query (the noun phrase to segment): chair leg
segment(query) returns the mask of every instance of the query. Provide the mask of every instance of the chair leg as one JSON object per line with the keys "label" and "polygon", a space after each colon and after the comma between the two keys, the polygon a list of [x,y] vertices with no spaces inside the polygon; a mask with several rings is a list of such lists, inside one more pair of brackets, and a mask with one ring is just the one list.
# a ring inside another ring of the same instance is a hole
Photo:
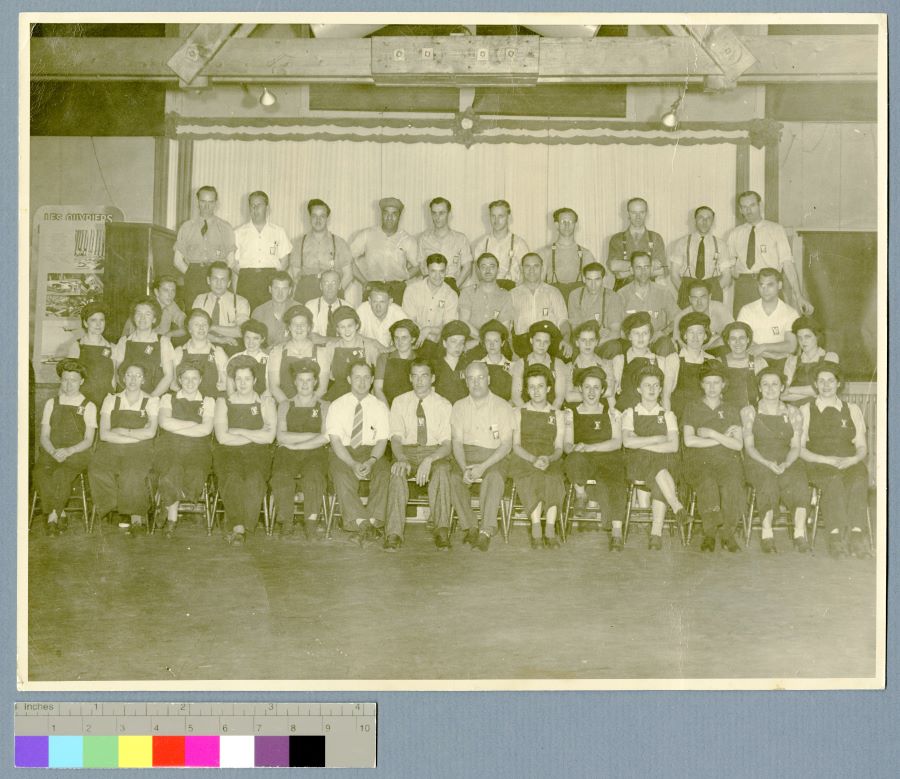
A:
{"label": "chair leg", "polygon": [[566,542],[572,517],[575,490],[574,483],[570,483],[568,488],[562,509],[562,514],[561,533],[563,542]]}
{"label": "chair leg", "polygon": [[[513,508],[513,502],[515,498],[515,484],[513,483],[511,488],[510,497],[506,498],[506,486],[504,483],[504,495],[501,496],[500,505],[500,510],[501,530],[504,538],[504,542],[508,544],[512,518]],[[482,506],[479,510],[483,510]]]}
{"label": "chair leg", "polygon": [[694,490],[691,490],[688,503],[688,510],[689,520],[686,532],[686,545],[689,546],[692,540],[694,525],[696,521],[696,494]]}
{"label": "chair leg", "polygon": [[633,483],[629,483],[627,488],[626,499],[626,512],[623,525],[623,546],[627,540],[632,509],[635,492],[635,487]]}
{"label": "chair leg", "polygon": [[749,546],[751,538],[754,513],[756,508],[756,492],[754,488],[750,487],[748,491],[748,506],[745,517],[741,517],[744,525],[745,541],[745,546]]}
{"label": "chair leg", "polygon": [[36,507],[38,499],[38,494],[35,489],[30,504],[30,509],[28,527],[31,528],[34,518],[36,511]]}
{"label": "chair leg", "polygon": [[875,551],[875,546],[872,528],[871,516],[867,497],[866,517],[868,536],[868,541],[870,554],[874,555]]}
{"label": "chair leg", "polygon": [[812,512],[810,547],[814,549],[815,545],[820,508],[821,498],[821,492],[817,487],[813,487],[811,492]]}
{"label": "chair leg", "polygon": [[84,472],[79,473],[79,483],[81,496],[82,510],[82,514],[85,531],[86,533],[88,530],[88,523],[89,519],[87,490],[86,479]]}
{"label": "chair leg", "polygon": [[330,539],[332,536],[332,531],[336,502],[336,497],[334,493],[328,494],[326,499],[328,504],[325,516],[326,528],[326,539]]}

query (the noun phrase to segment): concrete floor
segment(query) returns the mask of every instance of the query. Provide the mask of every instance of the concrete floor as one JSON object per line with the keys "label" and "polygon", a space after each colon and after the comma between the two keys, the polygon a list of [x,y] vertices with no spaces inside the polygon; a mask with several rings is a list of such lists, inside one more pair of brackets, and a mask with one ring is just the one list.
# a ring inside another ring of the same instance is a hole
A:
{"label": "concrete floor", "polygon": [[332,541],[266,538],[261,530],[242,548],[230,548],[217,533],[208,538],[200,522],[184,520],[173,540],[157,535],[131,540],[113,528],[87,537],[78,526],[59,538],[47,538],[37,526],[29,538],[29,675],[31,680],[432,679],[528,678],[567,679],[774,677],[873,677],[875,642],[875,560],[829,560],[820,537],[818,555],[795,555],[784,535],[777,533],[781,554],[762,555],[756,535],[750,549],[734,555],[721,551],[711,555],[680,547],[667,536],[663,553],[647,551],[645,530],[634,529],[624,553],[607,552],[605,532],[575,532],[560,550],[530,550],[526,527],[514,526],[508,546],[497,536],[486,554],[468,548],[456,532],[452,551],[437,551],[422,525],[408,525],[405,545],[399,552],[387,553],[377,545],[362,549],[338,530]]}

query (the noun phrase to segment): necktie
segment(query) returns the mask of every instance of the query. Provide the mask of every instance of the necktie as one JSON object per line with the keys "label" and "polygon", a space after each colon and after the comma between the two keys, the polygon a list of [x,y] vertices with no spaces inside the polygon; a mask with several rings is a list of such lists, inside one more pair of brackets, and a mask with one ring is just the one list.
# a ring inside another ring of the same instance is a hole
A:
{"label": "necktie", "polygon": [[701,240],[698,248],[695,272],[695,277],[701,280],[705,278],[705,240],[703,236],[701,236]]}
{"label": "necktie", "polygon": [[416,411],[417,421],[417,446],[426,446],[427,442],[427,426],[425,413],[422,400],[420,399],[418,403]]}
{"label": "necktie", "polygon": [[329,337],[335,337],[336,333],[336,330],[333,319],[334,315],[334,304],[329,305],[327,321],[326,334]]}
{"label": "necktie", "polygon": [[350,445],[353,450],[362,445],[363,417],[363,411],[361,403],[358,402],[355,409],[353,423]]}
{"label": "necktie", "polygon": [[755,228],[755,224],[751,229],[748,240],[746,258],[746,265],[749,271],[754,266],[756,257],[755,258],[756,251]]}
{"label": "necktie", "polygon": [[220,309],[220,302],[218,297],[216,297],[213,309],[211,315],[212,325],[219,325]]}
{"label": "necktie", "polygon": [[208,231],[208,221],[204,220],[202,226],[200,230],[201,237],[205,237]]}

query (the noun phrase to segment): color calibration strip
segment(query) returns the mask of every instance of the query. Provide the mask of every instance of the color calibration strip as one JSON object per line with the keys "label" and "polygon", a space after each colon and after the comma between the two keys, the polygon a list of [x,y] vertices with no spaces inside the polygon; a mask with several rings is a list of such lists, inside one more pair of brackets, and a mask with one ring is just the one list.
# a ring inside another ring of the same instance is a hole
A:
{"label": "color calibration strip", "polygon": [[151,703],[15,703],[15,766],[22,767],[77,768],[219,767],[228,768],[279,767],[376,767],[376,704],[363,704]]}

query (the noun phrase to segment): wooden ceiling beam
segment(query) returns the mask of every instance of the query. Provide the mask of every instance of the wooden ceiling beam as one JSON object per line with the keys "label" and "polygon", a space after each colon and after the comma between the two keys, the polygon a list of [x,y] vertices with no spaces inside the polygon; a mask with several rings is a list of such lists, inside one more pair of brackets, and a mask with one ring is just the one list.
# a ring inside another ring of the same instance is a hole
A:
{"label": "wooden ceiling beam", "polygon": [[[537,83],[587,83],[700,82],[708,76],[722,74],[718,66],[692,37],[539,39],[539,63]],[[252,38],[229,38],[202,72],[212,82],[310,82],[378,83],[373,74],[373,44],[371,39],[260,39]],[[175,81],[175,76],[166,63],[186,43],[184,38],[35,38],[31,40],[31,78],[39,80],[138,80]],[[877,38],[866,35],[830,36],[740,36],[741,41],[757,60],[738,80],[739,84],[802,81],[875,81],[877,74]],[[396,38],[397,45],[408,48],[439,42],[441,38]],[[422,75],[419,82],[427,86],[430,76]],[[473,69],[467,65],[467,76],[473,76]]]}

